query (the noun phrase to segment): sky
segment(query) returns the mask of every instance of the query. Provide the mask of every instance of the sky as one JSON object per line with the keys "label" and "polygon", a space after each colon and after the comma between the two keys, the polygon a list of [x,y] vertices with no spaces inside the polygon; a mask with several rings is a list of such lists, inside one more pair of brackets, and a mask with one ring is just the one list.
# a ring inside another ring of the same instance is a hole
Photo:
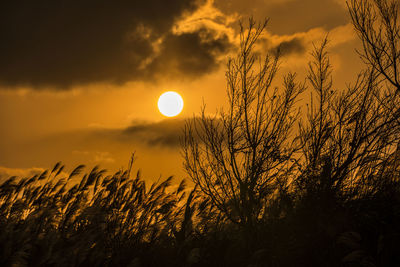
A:
{"label": "sky", "polygon": [[[152,181],[173,175],[179,179],[187,178],[183,169],[179,142],[186,119],[199,113],[202,103],[206,104],[207,112],[212,114],[226,103],[226,90],[225,75],[227,59],[235,55],[239,40],[239,21],[246,22],[250,16],[259,21],[270,19],[266,30],[260,39],[259,48],[271,54],[281,46],[281,67],[276,83],[282,84],[281,76],[289,71],[298,73],[299,82],[304,80],[313,44],[318,44],[328,34],[334,81],[337,90],[354,80],[362,65],[356,51],[361,46],[351,26],[345,0],[158,0],[136,1],[121,0],[109,1],[61,1],[43,0],[39,1],[19,0],[0,3],[0,110],[0,180],[12,175],[27,176],[52,166],[61,160],[69,171],[79,164],[85,164],[90,168],[97,165],[112,172],[127,167],[131,154],[135,152],[134,170],[140,169],[144,179]],[[175,118],[166,118],[157,109],[157,98],[165,91],[176,91],[184,98],[184,110]]]}

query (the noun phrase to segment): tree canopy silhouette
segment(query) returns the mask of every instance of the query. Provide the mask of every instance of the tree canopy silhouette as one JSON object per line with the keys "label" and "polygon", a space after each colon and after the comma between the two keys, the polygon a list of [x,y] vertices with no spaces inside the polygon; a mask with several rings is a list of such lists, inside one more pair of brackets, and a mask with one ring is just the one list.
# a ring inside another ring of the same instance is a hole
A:
{"label": "tree canopy silhouette", "polygon": [[298,117],[299,112],[293,108],[297,97],[304,89],[304,85],[295,82],[295,74],[290,73],[285,76],[282,91],[272,85],[278,70],[279,60],[279,52],[274,55],[267,55],[263,58],[254,51],[258,39],[268,23],[258,24],[251,18],[246,29],[241,23],[240,49],[236,58],[229,59],[226,72],[228,103],[227,110],[222,110],[213,117],[207,116],[204,108],[199,118],[195,118],[187,123],[183,145],[184,165],[186,170],[195,183],[230,220],[248,229],[252,229],[257,221],[262,219],[265,214],[269,199],[279,186],[285,186],[289,174],[294,170],[294,162],[290,160],[297,148],[291,141],[292,128]]}

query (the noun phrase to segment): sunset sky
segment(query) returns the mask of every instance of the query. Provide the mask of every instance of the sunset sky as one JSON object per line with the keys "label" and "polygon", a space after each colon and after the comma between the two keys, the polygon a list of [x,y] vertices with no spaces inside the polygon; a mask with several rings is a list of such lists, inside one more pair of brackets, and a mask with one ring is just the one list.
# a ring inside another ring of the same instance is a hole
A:
{"label": "sunset sky", "polygon": [[[96,165],[114,172],[127,165],[132,152],[136,151],[135,169],[141,168],[144,179],[154,180],[171,175],[184,179],[179,141],[185,119],[199,112],[203,100],[210,114],[225,103],[225,74],[227,57],[234,55],[239,41],[239,20],[245,21],[252,15],[256,20],[271,19],[260,41],[261,50],[273,53],[280,45],[282,52],[280,75],[288,71],[297,72],[299,81],[304,80],[313,43],[317,44],[329,33],[329,49],[334,72],[335,85],[338,89],[354,79],[361,66],[360,60],[355,50],[360,44],[350,23],[345,0],[217,0],[77,1],[1,1],[0,6],[0,133],[0,179],[10,175],[26,175],[44,168],[50,168],[60,160],[70,170],[80,163],[92,167]],[[177,91],[184,99],[184,110],[175,118],[165,118],[156,107],[158,98],[164,91]],[[277,84],[282,83],[278,75]]]}

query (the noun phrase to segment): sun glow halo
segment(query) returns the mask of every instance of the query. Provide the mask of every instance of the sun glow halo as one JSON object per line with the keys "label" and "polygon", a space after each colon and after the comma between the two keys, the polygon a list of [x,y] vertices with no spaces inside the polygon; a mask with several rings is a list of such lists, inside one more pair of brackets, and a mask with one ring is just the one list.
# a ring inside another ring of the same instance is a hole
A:
{"label": "sun glow halo", "polygon": [[159,111],[165,116],[169,117],[173,117],[176,116],[182,111],[184,103],[182,97],[177,93],[173,91],[169,91],[164,93],[159,97],[158,104]]}

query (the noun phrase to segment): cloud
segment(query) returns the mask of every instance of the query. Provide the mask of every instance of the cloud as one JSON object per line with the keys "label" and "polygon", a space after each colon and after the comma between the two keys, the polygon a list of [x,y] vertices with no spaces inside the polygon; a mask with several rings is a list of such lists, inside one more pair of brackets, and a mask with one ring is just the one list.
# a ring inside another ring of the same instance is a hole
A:
{"label": "cloud", "polygon": [[43,172],[45,170],[41,168],[9,168],[2,166],[0,166],[0,183],[4,182],[4,181],[13,176],[16,176],[22,178],[29,178],[37,174],[39,174]]}
{"label": "cloud", "polygon": [[88,151],[74,150],[76,151],[72,151],[72,153],[77,155],[80,156],[88,157],[89,158],[89,162],[98,164],[99,163],[113,163],[116,161],[115,160],[109,152],[97,151]]}
{"label": "cloud", "polygon": [[186,119],[171,118],[156,122],[142,121],[134,121],[130,126],[123,128],[113,128],[93,127],[55,135],[46,138],[47,142],[50,140],[53,145],[57,143],[62,139],[69,141],[68,147],[82,147],[82,149],[76,149],[71,152],[78,156],[84,156],[94,162],[114,162],[112,154],[101,148],[104,147],[113,146],[118,147],[122,145],[129,145],[154,148],[179,149],[181,138],[183,138]]}
{"label": "cloud", "polygon": [[303,54],[307,52],[307,50],[303,40],[300,38],[296,37],[290,40],[280,42],[278,45],[269,49],[269,52],[274,54],[275,52],[276,54],[279,49],[281,56],[285,56],[295,54]]}
{"label": "cloud", "polygon": [[296,54],[301,54],[305,52],[306,50],[305,46],[301,39],[298,38],[294,38],[294,39],[280,43],[279,48],[282,54],[283,55],[287,55],[295,53]]}
{"label": "cloud", "polygon": [[[22,169],[8,169],[0,168],[0,178],[14,175],[21,176],[29,176],[30,172],[24,167],[35,166],[51,169],[57,161],[65,162],[67,173],[74,167],[80,164],[91,166],[97,165],[110,170],[117,170],[126,167],[133,151],[139,157],[135,165],[143,169],[148,176],[157,178],[163,172],[184,175],[181,167],[180,144],[180,139],[183,135],[185,120],[173,118],[157,122],[134,121],[130,126],[117,128],[94,127],[94,126],[82,129],[76,129],[49,134],[35,138],[8,147],[2,147],[5,153],[0,154],[0,161],[3,166],[18,167]],[[35,168],[39,173],[43,170]]]}
{"label": "cloud", "polygon": [[167,75],[198,77],[214,69],[219,64],[218,55],[225,53],[229,47],[229,40],[226,36],[217,34],[215,29],[202,28],[192,32],[173,32],[174,27],[182,18],[195,11],[204,4],[204,0],[175,0],[167,1],[159,0],[137,1],[120,0],[114,1],[45,1],[6,1],[0,5],[0,34],[2,38],[0,45],[0,86],[11,88],[22,86],[37,88],[51,88],[64,89],[83,84],[102,83],[122,84],[128,81],[141,80],[150,80]]}
{"label": "cloud", "polygon": [[215,70],[219,63],[219,57],[229,51],[231,45],[227,36],[225,35],[217,36],[217,32],[206,28],[201,28],[194,32],[183,33],[179,35],[171,34],[167,35],[163,42],[163,46],[161,50],[160,56],[156,58],[149,68],[155,73],[166,73],[175,77],[183,76],[187,76],[192,78]]}
{"label": "cloud", "polygon": [[268,29],[275,34],[293,34],[297,32],[303,32],[318,27],[323,27],[328,31],[338,26],[346,24],[349,20],[346,9],[341,0],[251,0],[247,1],[237,0],[215,0],[215,6],[227,14],[238,14],[244,18],[251,16],[258,20],[270,18]]}
{"label": "cloud", "polygon": [[[271,18],[268,30],[274,36],[291,36],[319,27],[325,30],[332,30],[348,22],[347,12],[341,0],[270,0],[253,0],[246,2],[239,0],[173,0],[167,1],[159,0],[137,1],[120,0],[114,1],[44,1],[6,1],[0,5],[0,34],[2,38],[0,45],[0,84],[1,88],[68,89],[76,86],[100,83],[108,83],[120,85],[130,81],[158,81],[162,79],[196,79],[217,69],[225,56],[232,51],[233,46],[238,42],[237,21],[252,15],[257,19]],[[281,50],[284,55],[300,54],[304,52],[304,42],[297,38],[280,41]],[[278,47],[275,41],[269,48]]]}
{"label": "cloud", "polygon": [[130,126],[120,131],[119,136],[122,138],[118,139],[124,142],[134,141],[140,142],[148,146],[153,147],[175,148],[179,148],[181,138],[183,137],[185,121],[184,119],[168,119],[159,122],[151,123],[142,123]]}

